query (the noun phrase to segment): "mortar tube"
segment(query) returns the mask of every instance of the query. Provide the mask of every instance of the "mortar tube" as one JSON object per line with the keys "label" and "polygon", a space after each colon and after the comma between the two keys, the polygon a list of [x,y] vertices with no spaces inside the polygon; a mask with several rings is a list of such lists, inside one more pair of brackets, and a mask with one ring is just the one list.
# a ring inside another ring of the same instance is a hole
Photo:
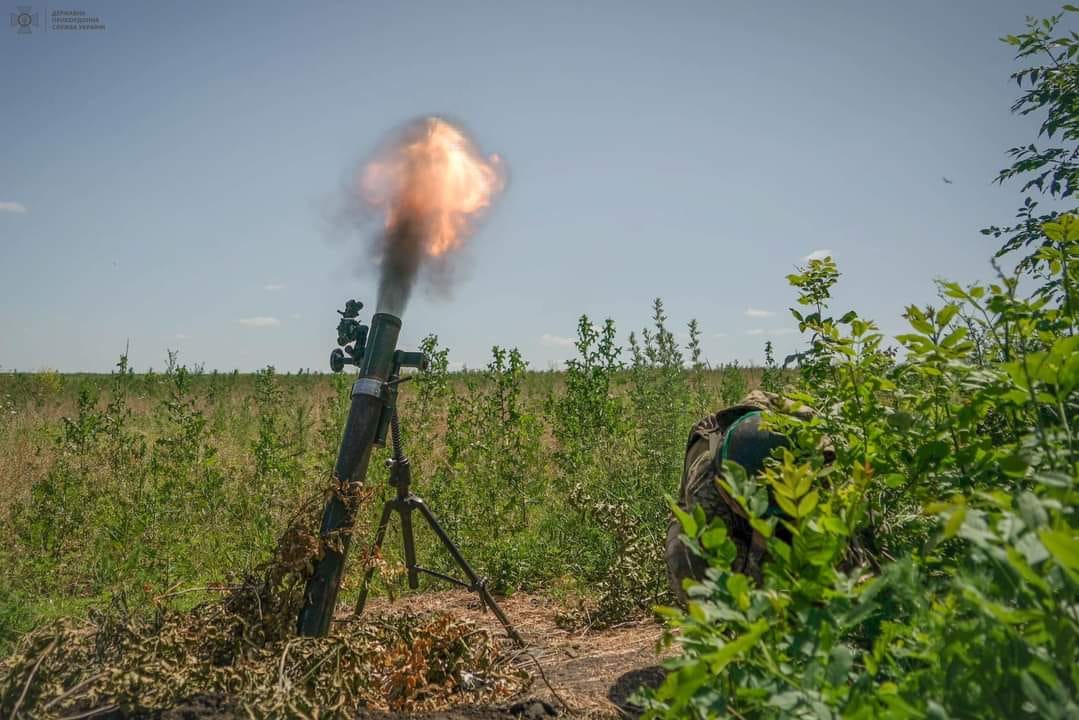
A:
{"label": "mortar tube", "polygon": [[379,420],[386,402],[382,389],[392,370],[394,354],[401,326],[401,319],[391,314],[379,312],[372,316],[366,348],[357,380],[353,387],[350,408],[334,472],[341,491],[332,493],[324,509],[320,531],[323,540],[334,533],[340,533],[338,548],[323,542],[324,556],[318,560],[306,586],[303,605],[297,621],[297,633],[302,636],[325,636],[333,617],[355,518],[354,500],[365,479]]}

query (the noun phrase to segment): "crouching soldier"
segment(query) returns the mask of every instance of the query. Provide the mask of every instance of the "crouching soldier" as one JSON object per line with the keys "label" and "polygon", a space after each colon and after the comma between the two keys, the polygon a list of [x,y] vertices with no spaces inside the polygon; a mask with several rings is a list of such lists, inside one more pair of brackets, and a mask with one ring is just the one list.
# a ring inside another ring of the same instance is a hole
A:
{"label": "crouching soldier", "polygon": [[[681,509],[692,514],[694,506],[700,506],[710,522],[717,518],[723,522],[737,550],[731,569],[762,581],[761,564],[765,557],[766,539],[753,530],[744,509],[716,482],[725,462],[737,462],[750,477],[761,472],[767,459],[776,448],[788,446],[788,437],[761,428],[761,413],[766,410],[785,413],[804,419],[812,417],[814,411],[804,406],[798,406],[771,393],[753,391],[740,403],[701,420],[689,434],[681,484],[676,501]],[[676,600],[683,606],[687,602],[682,582],[687,579],[702,580],[708,565],[680,540],[682,529],[678,520],[672,516],[668,528],[666,543],[666,559],[668,579]],[[776,536],[782,538],[786,531],[780,526]]]}

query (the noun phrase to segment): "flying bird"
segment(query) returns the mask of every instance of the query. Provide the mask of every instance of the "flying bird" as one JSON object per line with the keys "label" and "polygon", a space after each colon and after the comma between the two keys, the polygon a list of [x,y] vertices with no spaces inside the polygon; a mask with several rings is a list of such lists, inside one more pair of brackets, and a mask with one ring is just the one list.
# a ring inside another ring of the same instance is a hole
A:
{"label": "flying bird", "polygon": [[946,184],[953,184],[953,181],[951,180],[946,177],[942,176],[942,181]]}

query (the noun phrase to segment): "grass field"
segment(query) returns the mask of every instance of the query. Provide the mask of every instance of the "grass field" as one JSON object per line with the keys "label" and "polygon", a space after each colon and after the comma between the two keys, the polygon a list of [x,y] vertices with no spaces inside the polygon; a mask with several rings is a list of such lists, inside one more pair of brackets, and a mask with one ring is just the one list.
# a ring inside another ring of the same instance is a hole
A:
{"label": "grass field", "polygon": [[[266,558],[289,516],[328,485],[347,406],[350,374],[278,374],[270,368],[256,374],[193,371],[173,360],[165,373],[134,374],[122,358],[112,375],[40,373],[0,375],[0,506],[3,579],[0,594],[0,637],[6,643],[41,620],[121,601],[131,610],[190,606],[225,586]],[[706,412],[736,400],[761,379],[761,369],[703,367],[698,356],[687,370],[659,305],[646,341],[623,361],[612,332],[581,319],[581,350],[569,373],[531,372],[516,350],[495,349],[485,371],[448,373],[448,353],[431,337],[424,342],[434,367],[402,387],[400,406],[407,450],[414,464],[415,485],[497,592],[543,588],[568,600],[597,605],[613,622],[666,599],[661,555],[667,512],[664,495],[676,492],[688,427]],[[356,535],[365,543],[387,487],[382,449],[371,464],[368,483],[375,491]],[[422,560],[449,571],[448,559],[428,537],[420,542]],[[356,549],[342,600],[349,603],[357,586]],[[386,574],[392,582],[400,553],[391,539]]]}

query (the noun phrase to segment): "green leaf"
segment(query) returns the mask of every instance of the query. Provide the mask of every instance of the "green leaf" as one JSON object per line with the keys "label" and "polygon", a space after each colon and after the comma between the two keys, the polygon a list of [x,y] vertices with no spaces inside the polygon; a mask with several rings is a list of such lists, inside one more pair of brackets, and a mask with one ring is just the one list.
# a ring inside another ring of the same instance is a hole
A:
{"label": "green leaf", "polygon": [[1049,521],[1048,515],[1039,498],[1028,490],[1019,495],[1017,505],[1024,523],[1031,529],[1036,530],[1047,525]]}
{"label": "green leaf", "polygon": [[795,518],[799,516],[797,508],[790,499],[781,494],[778,493],[774,496],[776,501],[784,512],[788,515]]}
{"label": "green leaf", "polygon": [[798,505],[796,517],[802,518],[807,516],[817,507],[819,500],[819,495],[817,490],[814,490],[802,498]]}
{"label": "green leaf", "polygon": [[787,484],[784,478],[780,478],[772,483],[773,489],[779,494],[791,500],[795,500],[801,495],[796,491],[796,487]]}
{"label": "green leaf", "polygon": [[925,353],[932,349],[932,343],[921,335],[911,334],[899,334],[895,338],[916,353]]}
{"label": "green leaf", "polygon": [[1042,225],[1042,230],[1046,237],[1056,242],[1062,241],[1064,237],[1064,229],[1060,223],[1054,222],[1047,222]]}
{"label": "green leaf", "polygon": [[682,611],[677,608],[666,606],[657,605],[652,607],[653,613],[662,617],[670,619],[680,619],[684,617]]}
{"label": "green leaf", "polygon": [[793,497],[803,497],[810,488],[813,478],[812,474],[806,471],[798,480],[796,485],[795,485]]}
{"label": "green leaf", "polygon": [[1058,489],[1067,488],[1072,485],[1072,478],[1066,473],[1058,471],[1043,471],[1034,474],[1033,478],[1036,482],[1045,486]]}
{"label": "green leaf", "polygon": [[709,550],[714,549],[722,545],[727,540],[727,529],[723,524],[718,524],[704,531],[700,539],[701,544],[704,548]]}
{"label": "green leaf", "polygon": [[875,601],[867,600],[858,603],[851,608],[841,622],[842,627],[850,628],[858,625],[872,614],[878,607]]}
{"label": "green leaf", "polygon": [[928,514],[937,515],[950,510],[958,506],[955,502],[941,501],[937,501],[927,504],[924,509],[924,512]]}
{"label": "green leaf", "polygon": [[951,281],[948,281],[941,283],[945,296],[957,299],[966,299],[967,294],[958,283]]}
{"label": "green leaf", "polygon": [[772,536],[774,528],[774,520],[770,519],[762,519],[758,517],[750,517],[750,523],[753,529],[765,538],[769,538]]}
{"label": "green leaf", "polygon": [[731,595],[742,610],[748,609],[749,605],[749,595],[750,587],[746,576],[738,573],[734,573],[729,576],[727,580],[727,588]]}
{"label": "green leaf", "polygon": [[716,652],[703,655],[702,659],[709,663],[712,675],[716,675],[735,658],[754,646],[763,633],[767,630],[769,624],[767,620],[761,619],[752,625],[747,633],[726,644]]}
{"label": "green leaf", "polygon": [[1021,478],[1025,476],[1028,465],[1018,454],[1013,454],[1004,458],[999,461],[999,467],[1006,475],[1016,478]]}
{"label": "green leaf", "polygon": [[1040,688],[1032,675],[1025,671],[1020,674],[1020,685],[1026,698],[1038,708],[1042,717],[1058,717],[1062,716],[1059,709],[1049,699]]}
{"label": "green leaf", "polygon": [[[1037,588],[1046,594],[1050,593],[1049,587],[1042,577],[1037,574],[1029,565],[1025,559],[1016,548],[1007,548],[1006,555],[1009,563],[1027,583]],[[1029,534],[1028,537],[1033,537],[1033,534]],[[1044,553],[1044,547],[1039,544],[1042,548]]]}
{"label": "green leaf", "polygon": [[826,673],[827,682],[835,686],[839,686],[846,683],[848,674],[853,663],[853,657],[849,649],[844,645],[838,645],[832,649],[830,656],[830,661]]}
{"label": "green leaf", "polygon": [[693,505],[693,518],[697,528],[702,528],[707,525],[707,517],[703,507],[699,504]]}
{"label": "green leaf", "polygon": [[1021,553],[1028,564],[1033,566],[1047,559],[1049,555],[1044,546],[1033,532],[1028,532],[1023,535],[1015,545],[1015,549]]}
{"label": "green leaf", "polygon": [[939,312],[936,319],[938,327],[946,327],[954,317],[958,311],[958,306],[954,304],[945,305]]}
{"label": "green leaf", "polygon": [[1043,545],[1060,565],[1072,571],[1079,571],[1079,539],[1062,531],[1048,528],[1044,528],[1038,533]]}
{"label": "green leaf", "polygon": [[[1065,242],[1072,243],[1079,241],[1079,219],[1075,214],[1067,213],[1061,216],[1061,221],[1065,228]],[[1065,41],[1062,37],[1061,41]]]}
{"label": "green leaf", "polygon": [[668,498],[669,503],[673,513],[680,523],[686,535],[690,537],[695,537],[697,533],[697,524],[693,516],[683,510],[675,503]]}
{"label": "green leaf", "polygon": [[940,344],[945,348],[951,348],[957,345],[962,340],[966,338],[968,334],[968,329],[965,327],[959,327],[942,340]]}
{"label": "green leaf", "polygon": [[801,693],[795,690],[788,690],[783,692],[774,694],[768,700],[769,704],[787,713],[797,707],[802,697]]}
{"label": "green leaf", "polygon": [[909,317],[908,320],[911,326],[920,333],[925,336],[931,335],[933,332],[933,326],[923,317]]}
{"label": "green leaf", "polygon": [[966,506],[961,506],[952,512],[943,530],[942,535],[944,539],[952,538],[956,535],[966,518],[967,510]]}

